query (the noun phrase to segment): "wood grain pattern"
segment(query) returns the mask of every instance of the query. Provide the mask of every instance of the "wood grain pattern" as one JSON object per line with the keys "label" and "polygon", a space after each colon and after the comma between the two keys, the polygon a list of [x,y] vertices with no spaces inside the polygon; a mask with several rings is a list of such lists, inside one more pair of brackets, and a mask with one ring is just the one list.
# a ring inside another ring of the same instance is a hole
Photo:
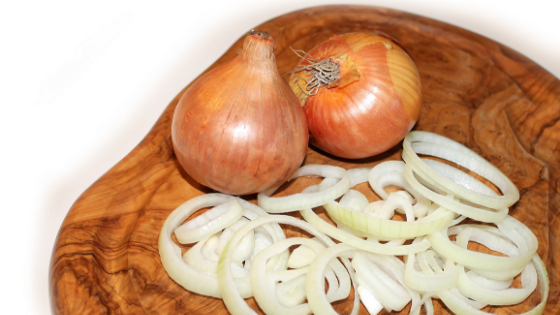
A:
{"label": "wood grain pattern", "polygon": [[[538,252],[547,266],[551,287],[546,314],[560,314],[560,251],[556,246],[560,241],[560,81],[527,58],[512,50],[488,39],[459,28],[426,18],[393,10],[363,6],[327,6],[306,9],[281,16],[254,28],[269,32],[277,42],[276,54],[280,74],[291,70],[299,60],[289,48],[308,50],[333,34],[354,31],[380,30],[397,39],[417,64],[422,79],[423,105],[420,119],[415,129],[431,131],[447,136],[472,148],[503,171],[520,188],[521,200],[511,208],[510,213],[523,222],[537,235],[540,245]],[[170,135],[171,118],[181,91],[163,113],[151,131],[134,150],[84,192],[69,211],[60,229],[53,251],[50,270],[50,290],[53,313],[58,314],[227,314],[222,301],[189,293],[170,280],[161,266],[157,246],[159,231],[167,215],[180,204],[188,199],[209,191],[190,178],[180,169],[172,150]],[[400,150],[398,146],[375,158],[355,161],[339,159],[309,148],[305,163],[329,163],[349,168],[374,165],[383,160],[400,159]],[[528,310],[538,304],[540,297],[537,292],[522,304],[512,307],[483,309],[498,314],[512,314]],[[240,50],[241,38],[210,69],[228,60]],[[286,191],[300,189],[314,179],[304,179],[293,182]],[[343,314],[351,308],[350,303],[337,303],[336,308]],[[450,313],[436,301],[436,314]],[[287,234],[297,234],[297,230],[289,230]],[[368,193],[369,198],[376,199],[374,193]]]}

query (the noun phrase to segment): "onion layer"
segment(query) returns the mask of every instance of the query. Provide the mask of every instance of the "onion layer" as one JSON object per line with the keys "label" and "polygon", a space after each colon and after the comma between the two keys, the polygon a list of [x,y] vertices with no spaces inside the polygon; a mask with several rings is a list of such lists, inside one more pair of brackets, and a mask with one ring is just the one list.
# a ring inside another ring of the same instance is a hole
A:
{"label": "onion layer", "polygon": [[269,197],[279,188],[277,187],[258,194],[258,202],[260,207],[270,213],[282,213],[295,211],[320,206],[343,195],[350,187],[350,182],[348,174],[345,170],[339,167],[324,165],[306,165],[297,170],[295,174],[289,179],[293,179],[302,176],[315,176],[330,177],[340,179],[338,182],[321,191],[307,192],[298,193],[293,195],[282,197]]}
{"label": "onion layer", "polygon": [[[511,181],[498,169],[490,163],[468,148],[448,138],[432,133],[421,131],[416,131],[408,133],[403,142],[403,160],[423,179],[435,187],[460,198],[479,205],[494,209],[500,209],[509,207],[519,199],[519,191]],[[418,157],[417,153],[430,155],[448,160],[466,168],[489,180],[499,188],[504,195],[499,197],[495,194],[488,194],[480,193],[462,185],[442,175],[430,167]]]}
{"label": "onion layer", "polygon": [[[487,314],[480,310],[487,305],[512,305],[524,302],[539,287],[541,302],[527,314],[543,314],[549,291],[549,282],[545,267],[537,254],[538,239],[528,227],[507,214],[508,208],[495,209],[488,207],[487,200],[503,207],[515,193],[501,177],[501,173],[478,163],[479,156],[458,144],[420,133],[418,138],[410,137],[403,157],[408,163],[393,161],[382,163],[373,168],[344,169],[325,165],[310,165],[299,169],[292,178],[309,175],[325,177],[320,184],[305,188],[301,193],[285,197],[270,197],[275,188],[259,194],[259,202],[271,212],[284,212],[298,210],[307,222],[289,216],[269,215],[261,208],[241,199],[219,194],[211,194],[195,198],[178,207],[167,219],[160,234],[159,247],[162,263],[172,279],[193,292],[222,298],[231,314],[256,314],[242,299],[254,295],[256,301],[267,314],[336,314],[331,302],[348,298],[352,281],[354,288],[354,306],[351,314],[358,314],[360,299],[370,312],[376,313],[385,308],[386,312],[400,311],[411,301],[410,315],[419,315],[423,305],[428,315],[434,315],[432,299],[437,297],[452,311],[459,314]],[[454,167],[437,161],[417,158],[417,153],[428,154],[448,159],[490,178],[505,194],[500,196],[476,178]],[[286,239],[278,223],[291,225],[316,236],[312,239],[297,237]],[[363,193],[348,188],[367,181],[383,200],[370,203]],[[170,240],[173,231],[181,243],[200,241],[181,257],[181,249]],[[323,205],[337,226],[325,222],[310,208]],[[493,255],[468,249],[469,242],[476,242],[502,255]],[[445,188],[438,182],[442,177],[461,187],[457,190]],[[209,210],[180,226],[192,213],[199,209],[215,206]],[[461,223],[467,217],[495,223],[496,227],[487,224]],[[384,189],[387,185],[395,185],[405,189],[387,194]],[[406,221],[391,221],[396,211],[406,214]],[[520,274],[521,288],[512,287],[513,279]],[[343,242],[336,245],[328,236]],[[414,239],[411,244],[403,245],[407,239]],[[399,259],[395,255],[404,255],[404,263]],[[426,174],[435,173],[435,180]],[[391,240],[383,245],[379,240]],[[325,282],[329,288],[325,294]],[[299,245],[290,253],[289,249]]]}
{"label": "onion layer", "polygon": [[[454,217],[454,213],[444,208],[439,208],[431,214],[426,217],[414,221],[395,221],[371,215],[345,207],[334,201],[323,205],[331,217],[361,232],[383,240],[408,239],[430,234],[448,226]],[[413,214],[412,206],[407,200],[397,194],[392,194],[383,206],[390,210],[394,211],[399,206],[410,209]],[[412,213],[412,220],[415,218]]]}
{"label": "onion layer", "polygon": [[[196,245],[183,255],[180,247],[173,242],[171,238],[173,233],[187,218],[200,209],[226,204],[234,208],[241,204],[245,210],[243,216],[253,219],[263,216],[267,216],[266,212],[254,205],[244,200],[221,194],[209,194],[196,197],[182,204],[169,215],[162,228],[158,241],[158,248],[163,267],[172,279],[187,290],[203,295],[221,298],[217,277],[217,269],[211,269],[217,266],[217,260],[205,257],[209,263],[205,266],[197,267],[202,262],[198,261],[194,266],[187,263],[194,257],[204,257],[203,248],[209,241],[216,244],[207,244],[214,248],[216,254],[219,240],[215,240],[211,234],[204,235],[202,242]],[[244,271],[236,267],[236,279],[234,284],[243,297],[250,297],[252,293],[249,281],[248,271]],[[278,225],[266,226],[266,231],[273,240],[285,239],[284,231]],[[274,267],[282,266],[282,261],[276,260]],[[250,260],[248,260],[246,265],[250,267]],[[242,259],[238,255],[236,260]],[[207,252],[207,256],[213,255]]]}

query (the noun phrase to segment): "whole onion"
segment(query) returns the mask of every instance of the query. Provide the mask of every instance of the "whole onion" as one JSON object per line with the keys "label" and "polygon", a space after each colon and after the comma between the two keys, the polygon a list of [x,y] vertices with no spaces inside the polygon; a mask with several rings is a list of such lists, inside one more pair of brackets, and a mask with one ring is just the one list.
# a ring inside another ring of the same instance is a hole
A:
{"label": "whole onion", "polygon": [[172,125],[172,138],[174,150],[179,162],[188,174],[201,184],[227,194],[242,195],[254,193],[278,186],[287,180],[300,166],[305,156],[308,142],[308,133],[305,117],[297,98],[278,72],[274,54],[275,42],[267,32],[253,31],[244,40],[242,52],[232,60],[212,70],[194,82],[182,96],[175,110]]}
{"label": "whole onion", "polygon": [[302,59],[289,78],[290,85],[302,103],[307,120],[310,136],[310,142],[317,147],[336,156],[354,159],[374,156],[389,149],[401,141],[412,128],[419,118],[421,103],[421,89],[420,78],[415,64],[406,52],[394,41],[385,35],[364,33],[349,33],[338,36],[336,35],[306,53],[301,52]]}

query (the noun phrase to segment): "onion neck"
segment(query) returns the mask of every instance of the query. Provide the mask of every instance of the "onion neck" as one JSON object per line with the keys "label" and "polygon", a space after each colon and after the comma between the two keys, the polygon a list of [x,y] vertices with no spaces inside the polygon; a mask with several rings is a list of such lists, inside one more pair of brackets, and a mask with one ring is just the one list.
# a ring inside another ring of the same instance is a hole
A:
{"label": "onion neck", "polygon": [[275,43],[271,36],[267,32],[261,31],[253,31],[245,38],[243,46],[243,50],[241,54],[245,59],[250,60],[270,60],[274,62],[275,58],[273,53],[275,48]]}

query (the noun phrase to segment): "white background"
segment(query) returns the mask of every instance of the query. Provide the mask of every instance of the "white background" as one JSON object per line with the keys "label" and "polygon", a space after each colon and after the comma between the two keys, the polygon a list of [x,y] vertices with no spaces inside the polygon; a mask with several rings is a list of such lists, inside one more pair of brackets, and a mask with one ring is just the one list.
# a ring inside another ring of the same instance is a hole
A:
{"label": "white background", "polygon": [[[48,284],[48,267],[53,243],[58,229],[71,205],[85,189],[136,146],[148,131],[172,98],[186,85],[211,64],[240,36],[262,22],[291,11],[311,6],[342,2],[329,0],[239,1],[214,0],[198,1],[67,1],[3,1],[0,5],[0,63],[1,197],[2,283],[0,290],[3,314],[49,314]],[[560,25],[557,1],[426,0],[372,0],[352,2],[394,8],[430,17],[463,27],[502,43],[521,52],[560,78]]]}

